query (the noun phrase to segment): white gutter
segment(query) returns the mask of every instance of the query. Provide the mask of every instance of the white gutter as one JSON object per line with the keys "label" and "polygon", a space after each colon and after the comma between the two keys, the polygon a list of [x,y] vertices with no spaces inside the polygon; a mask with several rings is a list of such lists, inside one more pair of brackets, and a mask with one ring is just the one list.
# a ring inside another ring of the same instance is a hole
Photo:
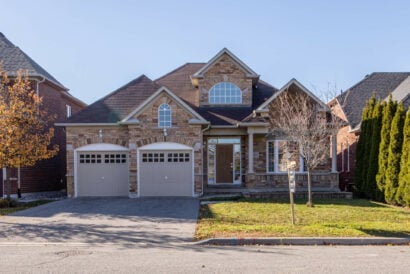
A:
{"label": "white gutter", "polygon": [[237,124],[238,128],[240,126],[253,126],[253,127],[257,126],[266,127],[264,126],[269,126],[269,123],[265,122],[252,122],[246,123],[246,122],[244,123],[239,123]]}
{"label": "white gutter", "polygon": [[119,126],[122,124],[116,123],[56,123],[53,125],[58,126],[77,126],[81,127],[96,126]]}
{"label": "white gutter", "polygon": [[216,125],[212,126],[211,124],[211,128],[238,128],[238,124],[234,124],[236,125],[225,125],[227,126],[220,125]]}

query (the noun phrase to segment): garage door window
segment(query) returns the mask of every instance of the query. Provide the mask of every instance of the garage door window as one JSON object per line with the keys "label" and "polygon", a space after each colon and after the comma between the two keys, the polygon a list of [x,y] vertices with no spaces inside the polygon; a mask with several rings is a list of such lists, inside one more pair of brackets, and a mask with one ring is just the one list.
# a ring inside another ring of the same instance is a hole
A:
{"label": "garage door window", "polygon": [[164,153],[143,153],[142,156],[142,161],[145,162],[164,162]]}
{"label": "garage door window", "polygon": [[105,154],[104,157],[104,162],[107,163],[126,163],[126,158],[127,160],[126,154]]}
{"label": "garage door window", "polygon": [[125,154],[116,153],[110,154],[85,153],[79,155],[79,162],[82,164],[91,164],[112,163],[116,163],[118,164],[127,162],[127,155]]}
{"label": "garage door window", "polygon": [[190,160],[190,154],[188,153],[168,153],[167,158],[168,162],[189,162]]}
{"label": "garage door window", "polygon": [[101,163],[102,161],[101,156],[103,155],[97,154],[81,154],[80,157],[80,163],[86,164],[90,164]]}

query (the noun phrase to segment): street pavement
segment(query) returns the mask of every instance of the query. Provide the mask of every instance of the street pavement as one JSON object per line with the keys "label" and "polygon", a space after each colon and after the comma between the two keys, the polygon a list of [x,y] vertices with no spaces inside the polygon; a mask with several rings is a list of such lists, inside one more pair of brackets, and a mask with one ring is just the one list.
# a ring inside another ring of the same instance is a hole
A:
{"label": "street pavement", "polygon": [[410,246],[404,246],[202,246],[185,244],[161,245],[151,245],[147,243],[138,243],[128,246],[112,244],[93,245],[89,244],[81,245],[57,244],[51,245],[36,243],[36,245],[0,245],[0,273],[372,273],[409,273],[410,265]]}
{"label": "street pavement", "polygon": [[193,273],[384,273],[409,273],[410,265],[410,245],[394,246],[390,245],[378,246],[294,246],[290,245],[284,246],[209,246],[192,243],[198,213],[199,203],[197,199],[138,199],[101,198],[97,199],[71,199],[54,202],[27,210],[18,212],[12,216],[0,216],[0,273]]}

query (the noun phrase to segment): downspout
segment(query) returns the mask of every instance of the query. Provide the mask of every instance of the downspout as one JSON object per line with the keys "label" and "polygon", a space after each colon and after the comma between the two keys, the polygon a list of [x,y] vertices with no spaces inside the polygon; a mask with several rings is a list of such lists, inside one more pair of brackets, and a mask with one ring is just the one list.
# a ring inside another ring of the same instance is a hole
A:
{"label": "downspout", "polygon": [[45,82],[46,78],[43,76],[41,76],[43,79],[39,81],[40,80],[36,80],[36,93],[38,97],[39,95],[39,84]]}
{"label": "downspout", "polygon": [[201,172],[202,176],[201,177],[201,181],[202,185],[201,192],[200,196],[203,196],[204,192],[204,176],[203,172],[204,162],[203,164],[204,158],[204,154],[203,156],[204,148],[204,140],[203,136],[204,132],[210,129],[211,125],[210,122],[206,128],[201,130],[201,149],[202,147],[201,156]]}

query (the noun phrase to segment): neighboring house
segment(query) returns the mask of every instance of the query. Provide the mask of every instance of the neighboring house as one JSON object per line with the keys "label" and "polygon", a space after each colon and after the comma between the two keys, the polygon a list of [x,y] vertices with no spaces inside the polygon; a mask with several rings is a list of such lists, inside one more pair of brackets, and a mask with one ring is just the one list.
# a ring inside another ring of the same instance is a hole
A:
{"label": "neighboring house", "polygon": [[[88,196],[127,196],[132,197],[155,196],[200,196],[219,187],[224,187],[229,191],[261,191],[288,191],[288,180],[286,165],[287,158],[283,150],[284,139],[269,134],[269,116],[280,115],[280,109],[274,114],[268,109],[283,92],[305,92],[326,111],[331,110],[297,81],[293,79],[279,90],[259,79],[259,75],[228,50],[223,49],[207,63],[187,63],[154,81],[143,75],[87,107],[75,115],[57,125],[65,127],[67,136],[67,184],[69,197]],[[331,170],[330,154],[329,161],[313,174],[313,190],[318,191],[338,191],[338,175],[335,170]],[[307,175],[300,159],[295,159],[299,163],[296,178],[300,189],[306,189]]]}
{"label": "neighboring house", "polygon": [[[18,70],[22,69],[23,73],[27,73],[32,84],[32,89],[36,91],[43,99],[43,106],[50,115],[56,115],[56,118],[61,120],[77,112],[86,106],[85,104],[68,93],[68,89],[65,87],[20,49],[12,43],[0,32],[0,62],[2,69],[6,71],[11,78],[16,75]],[[21,169],[21,192],[25,193],[49,191],[59,190],[66,187],[65,134],[63,128],[56,128],[52,144],[59,144],[59,151],[58,155],[48,160],[41,161],[33,167]],[[6,171],[0,172],[0,197],[4,195],[5,185],[3,181]],[[13,179],[12,193],[17,193],[17,181]],[[12,177],[17,177],[17,172],[13,169],[11,172]]]}
{"label": "neighboring house", "polygon": [[328,104],[340,118],[346,121],[348,125],[340,130],[337,137],[338,168],[337,169],[340,173],[340,186],[341,190],[350,190],[354,184],[353,177],[355,162],[356,145],[360,134],[360,128],[362,116],[362,112],[368,99],[374,94],[378,100],[387,100],[391,93],[393,99],[399,102],[403,102],[407,109],[410,104],[410,72],[375,72],[367,76],[361,81],[331,100]]}

